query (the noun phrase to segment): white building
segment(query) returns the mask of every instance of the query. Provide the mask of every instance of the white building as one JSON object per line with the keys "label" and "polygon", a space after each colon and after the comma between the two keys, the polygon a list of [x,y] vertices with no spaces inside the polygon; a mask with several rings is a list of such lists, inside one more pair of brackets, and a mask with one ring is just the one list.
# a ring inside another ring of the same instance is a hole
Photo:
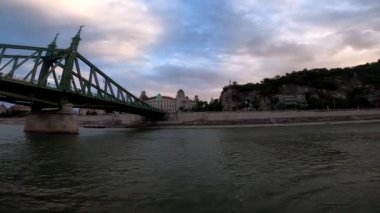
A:
{"label": "white building", "polygon": [[176,98],[174,98],[167,96],[163,96],[160,94],[156,95],[158,96],[150,97],[150,98],[147,96],[145,91],[142,91],[141,96],[140,94],[140,99],[144,101],[148,104],[156,108],[166,111],[187,111],[192,109],[192,108],[196,103],[195,101],[191,100],[187,97],[182,89],[180,89],[177,93]]}
{"label": "white building", "polygon": [[162,96],[161,94],[157,94],[159,95],[149,98],[145,99],[141,99],[153,107],[166,111],[176,111],[176,102],[174,98],[167,96]]}
{"label": "white building", "polygon": [[294,85],[283,85],[280,89],[280,91],[278,95],[276,95],[279,101],[278,103],[282,106],[286,108],[286,107],[291,106],[306,107],[307,103],[305,94],[308,90],[308,88]]}

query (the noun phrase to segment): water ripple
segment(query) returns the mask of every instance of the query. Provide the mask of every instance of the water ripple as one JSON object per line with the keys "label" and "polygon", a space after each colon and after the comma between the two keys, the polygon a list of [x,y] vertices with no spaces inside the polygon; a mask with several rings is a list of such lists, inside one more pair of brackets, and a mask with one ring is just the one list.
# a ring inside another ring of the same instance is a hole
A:
{"label": "water ripple", "polygon": [[4,126],[0,131],[0,212],[345,212],[353,210],[360,212],[380,212],[378,201],[380,197],[380,144],[378,144],[380,124],[260,128],[208,129],[176,129],[136,130],[114,129],[86,129],[76,136],[29,134],[25,135],[20,127]]}

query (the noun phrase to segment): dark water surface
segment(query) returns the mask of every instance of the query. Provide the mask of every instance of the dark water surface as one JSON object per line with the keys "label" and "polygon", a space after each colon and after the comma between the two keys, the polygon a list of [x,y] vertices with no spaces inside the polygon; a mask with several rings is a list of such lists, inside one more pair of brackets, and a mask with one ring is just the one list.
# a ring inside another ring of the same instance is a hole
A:
{"label": "dark water surface", "polygon": [[209,212],[380,212],[380,124],[351,124],[345,125],[283,127],[184,129],[81,129],[79,135],[59,135],[25,134],[21,126],[0,126],[0,212]]}

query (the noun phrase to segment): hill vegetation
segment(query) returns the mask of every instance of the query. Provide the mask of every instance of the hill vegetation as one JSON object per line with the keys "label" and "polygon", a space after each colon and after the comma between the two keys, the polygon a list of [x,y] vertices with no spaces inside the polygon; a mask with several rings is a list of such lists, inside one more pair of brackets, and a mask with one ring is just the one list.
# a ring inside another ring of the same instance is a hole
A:
{"label": "hill vegetation", "polygon": [[260,83],[250,83],[242,85],[235,84],[224,87],[220,99],[223,106],[223,110],[239,110],[243,109],[256,110],[266,110],[296,108],[311,109],[316,109],[337,108],[343,109],[350,108],[358,108],[379,107],[380,97],[380,59],[378,62],[369,63],[353,67],[339,68],[330,69],[322,68],[308,70],[306,69],[297,72],[287,73],[286,75],[263,79]]}

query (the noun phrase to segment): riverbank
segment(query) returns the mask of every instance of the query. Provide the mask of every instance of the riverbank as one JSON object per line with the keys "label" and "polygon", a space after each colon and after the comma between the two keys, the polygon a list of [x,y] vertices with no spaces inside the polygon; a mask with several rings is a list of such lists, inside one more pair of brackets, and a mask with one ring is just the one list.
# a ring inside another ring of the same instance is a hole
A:
{"label": "riverbank", "polygon": [[289,126],[312,125],[346,124],[351,123],[380,123],[380,110],[374,109],[376,110],[350,110],[328,111],[274,111],[252,112],[225,112],[191,113],[182,113],[175,115],[174,119],[172,118],[164,122],[157,122],[151,125],[153,127],[170,128],[201,128],[213,126],[220,128],[247,127],[272,126]]}
{"label": "riverbank", "polygon": [[240,128],[261,127],[271,127],[292,126],[310,126],[331,125],[352,124],[359,124],[376,123],[380,123],[380,119],[373,119],[369,120],[358,120],[336,121],[324,121],[326,122],[318,121],[303,122],[283,123],[271,123],[266,124],[262,123],[240,124],[226,124],[210,125],[212,124],[203,125],[199,124],[195,125],[155,125],[147,126],[147,128],[160,128],[167,129],[165,128],[173,129],[177,129],[190,128],[194,129],[211,128]]}
{"label": "riverbank", "polygon": [[[115,114],[96,116],[77,116],[78,123],[80,127],[95,128],[133,128],[156,127],[166,128],[171,127],[175,128],[182,127],[196,127],[200,128],[214,126],[220,127],[269,126],[296,125],[322,125],[329,124],[352,123],[357,123],[380,122],[380,109],[372,109],[370,110],[346,110],[324,111],[283,111],[239,112],[189,112],[185,113],[179,112],[168,114],[168,120],[164,121],[154,122],[145,121],[141,116],[129,114]],[[19,117],[15,118],[0,118],[0,124],[17,125],[24,125],[26,118]]]}

